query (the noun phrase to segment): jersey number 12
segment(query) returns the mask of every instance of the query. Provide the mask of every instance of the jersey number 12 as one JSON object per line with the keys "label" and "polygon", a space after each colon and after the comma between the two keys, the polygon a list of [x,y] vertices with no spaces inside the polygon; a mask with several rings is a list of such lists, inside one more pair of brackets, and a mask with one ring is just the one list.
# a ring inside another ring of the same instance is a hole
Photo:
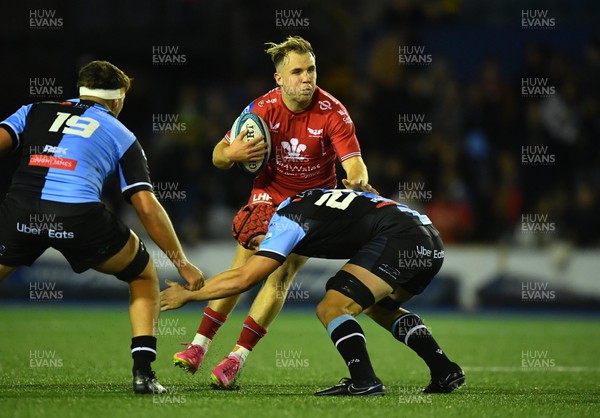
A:
{"label": "jersey number 12", "polygon": [[332,192],[323,194],[314,204],[321,207],[324,203],[328,207],[344,210],[347,209],[350,204],[358,195],[354,193],[349,193],[340,201],[339,199],[345,194],[341,191],[336,190]]}

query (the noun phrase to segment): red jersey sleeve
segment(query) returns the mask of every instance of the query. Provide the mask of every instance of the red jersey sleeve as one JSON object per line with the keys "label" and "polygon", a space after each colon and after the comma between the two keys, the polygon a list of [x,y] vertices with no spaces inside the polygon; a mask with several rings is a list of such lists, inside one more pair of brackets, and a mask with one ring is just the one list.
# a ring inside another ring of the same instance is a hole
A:
{"label": "red jersey sleeve", "polygon": [[361,151],[359,143],[355,133],[355,127],[347,111],[343,105],[338,102],[336,111],[330,113],[330,121],[331,130],[329,134],[330,139],[338,158],[342,162],[353,157],[361,156]]}

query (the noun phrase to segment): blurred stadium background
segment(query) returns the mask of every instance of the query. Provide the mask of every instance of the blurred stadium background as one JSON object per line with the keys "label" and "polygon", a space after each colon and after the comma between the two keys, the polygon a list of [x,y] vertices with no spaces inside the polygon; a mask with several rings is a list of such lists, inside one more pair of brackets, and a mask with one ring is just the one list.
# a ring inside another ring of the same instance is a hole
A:
{"label": "blurred stadium background", "polygon": [[[384,195],[404,202],[430,216],[447,244],[446,261],[438,279],[414,305],[474,310],[483,308],[576,309],[600,313],[600,216],[600,3],[593,1],[518,1],[434,0],[342,1],[250,2],[186,0],[108,1],[27,1],[4,6],[2,91],[0,118],[8,116],[21,105],[35,101],[75,97],[77,70],[91,59],[108,59],[135,79],[120,119],[135,133],[145,148],[157,194],[166,208],[193,261],[211,275],[228,268],[235,247],[229,231],[234,212],[246,201],[253,179],[237,169],[219,171],[211,165],[212,147],[221,139],[237,115],[253,99],[274,87],[272,64],[263,50],[266,41],[280,41],[290,34],[305,36],[316,50],[319,85],[342,101],[352,115],[372,183]],[[55,292],[54,303],[92,298],[126,300],[127,286],[92,271],[76,277],[59,255],[49,250],[32,268],[23,268],[0,286],[0,298],[18,303],[45,302],[30,295],[47,281]],[[306,308],[321,298],[325,282],[340,262],[313,260],[300,273],[290,292],[289,303]],[[144,232],[113,181],[104,191],[104,201],[142,236]],[[18,154],[0,162],[0,197],[6,193]],[[174,277],[175,271],[155,247],[149,246],[163,277]]]}

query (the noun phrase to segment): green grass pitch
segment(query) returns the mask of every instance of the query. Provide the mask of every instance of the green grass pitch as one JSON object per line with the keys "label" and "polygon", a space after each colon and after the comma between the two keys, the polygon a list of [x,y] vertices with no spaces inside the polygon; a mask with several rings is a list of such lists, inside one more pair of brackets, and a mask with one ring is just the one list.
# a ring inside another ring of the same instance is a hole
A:
{"label": "green grass pitch", "polygon": [[171,355],[180,349],[179,342],[192,340],[203,304],[163,314],[159,324],[159,356],[154,366],[160,381],[172,391],[168,396],[135,396],[131,390],[130,331],[126,306],[107,308],[98,307],[86,308],[54,303],[45,304],[0,308],[0,417],[344,417],[575,417],[600,415],[600,321],[598,317],[508,315],[504,316],[420,313],[449,356],[465,368],[468,385],[449,395],[422,395],[415,392],[429,382],[427,368],[415,354],[365,317],[360,317],[376,372],[387,386],[387,396],[372,398],[316,398],[313,392],[336,383],[347,374],[344,364],[312,311],[300,312],[285,310],[249,359],[240,378],[241,389],[237,391],[214,391],[210,385],[210,371],[233,346],[239,334],[244,311],[239,309],[220,330],[201,369],[193,376],[171,366]]}

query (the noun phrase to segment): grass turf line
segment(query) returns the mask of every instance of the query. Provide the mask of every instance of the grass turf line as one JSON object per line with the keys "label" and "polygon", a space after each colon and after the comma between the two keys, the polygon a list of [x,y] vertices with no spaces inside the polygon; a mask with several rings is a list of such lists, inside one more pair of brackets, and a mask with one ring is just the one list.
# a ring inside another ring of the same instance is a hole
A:
{"label": "grass turf line", "polygon": [[251,355],[241,375],[239,391],[216,391],[210,387],[210,370],[230,351],[238,337],[244,315],[232,315],[215,339],[202,367],[195,375],[185,374],[171,364],[171,355],[182,348],[177,343],[193,339],[201,312],[175,311],[163,314],[159,323],[159,356],[153,366],[161,382],[172,391],[168,396],[135,396],[131,390],[130,328],[126,309],[83,309],[44,304],[38,307],[0,309],[0,417],[71,417],[104,416],[112,418],[138,416],[163,418],[172,416],[233,417],[249,416],[272,417],[379,417],[390,415],[462,417],[542,417],[595,416],[600,405],[600,330],[598,318],[505,317],[421,314],[448,355],[467,369],[467,386],[449,395],[419,395],[416,391],[428,383],[428,369],[414,353],[364,316],[360,317],[376,372],[387,386],[387,396],[382,398],[326,398],[311,396],[315,391],[332,385],[348,374],[343,362],[313,313],[283,313],[271,327],[267,335]]}

